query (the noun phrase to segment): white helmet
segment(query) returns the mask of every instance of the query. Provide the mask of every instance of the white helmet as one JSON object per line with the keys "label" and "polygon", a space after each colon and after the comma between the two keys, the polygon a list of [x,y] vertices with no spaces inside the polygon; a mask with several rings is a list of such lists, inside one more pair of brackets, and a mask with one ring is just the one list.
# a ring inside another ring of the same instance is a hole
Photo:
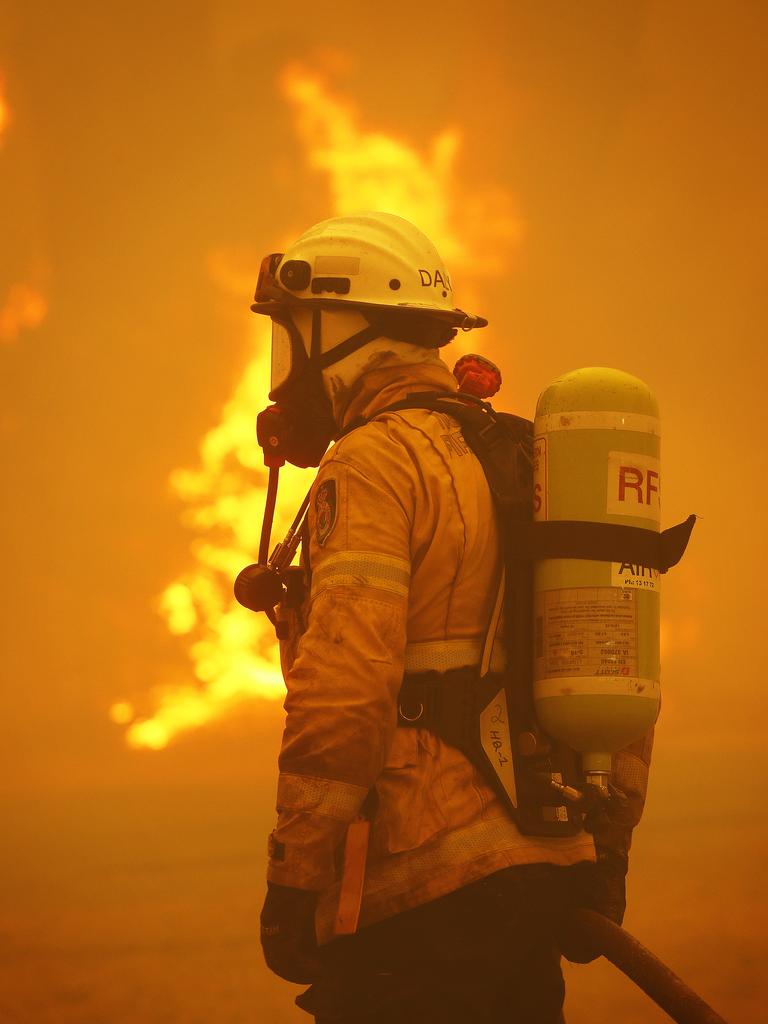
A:
{"label": "white helmet", "polygon": [[352,216],[332,218],[318,223],[306,232],[283,254],[273,254],[263,261],[252,311],[272,315],[275,303],[292,303],[365,307],[373,311],[382,310],[429,314],[456,328],[469,329],[486,325],[487,321],[454,307],[451,277],[435,247],[419,229],[402,218],[388,213],[372,212]]}
{"label": "white helmet", "polygon": [[[421,231],[404,219],[389,213],[373,212],[324,220],[305,232],[285,253],[275,253],[263,259],[252,310],[273,318],[272,397],[280,399],[280,391],[297,373],[315,370],[318,374],[380,337],[432,349],[448,343],[458,330],[486,326],[486,320],[454,307],[451,278],[435,247]],[[347,338],[331,340],[321,326],[320,310],[355,312],[365,326]],[[297,314],[314,310],[312,332],[297,330]]]}

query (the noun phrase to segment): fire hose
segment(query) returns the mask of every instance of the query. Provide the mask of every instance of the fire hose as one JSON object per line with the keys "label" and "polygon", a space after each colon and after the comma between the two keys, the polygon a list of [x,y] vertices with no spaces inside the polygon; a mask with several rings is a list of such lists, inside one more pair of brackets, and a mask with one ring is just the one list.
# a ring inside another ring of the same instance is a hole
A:
{"label": "fire hose", "polygon": [[678,1024],[727,1024],[724,1020],[669,968],[630,934],[604,916],[593,911],[579,910],[573,913],[565,926],[566,932],[591,946],[594,952],[601,954],[627,976]]}

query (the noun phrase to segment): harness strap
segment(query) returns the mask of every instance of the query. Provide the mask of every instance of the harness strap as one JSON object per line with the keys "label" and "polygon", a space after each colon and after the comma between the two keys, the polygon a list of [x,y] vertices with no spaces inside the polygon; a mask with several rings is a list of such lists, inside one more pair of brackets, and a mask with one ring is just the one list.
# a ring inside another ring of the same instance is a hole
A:
{"label": "harness strap", "polygon": [[498,635],[506,591],[506,570],[502,568],[496,599],[485,638],[480,666],[480,675],[485,676],[492,667],[495,648],[498,641]]}

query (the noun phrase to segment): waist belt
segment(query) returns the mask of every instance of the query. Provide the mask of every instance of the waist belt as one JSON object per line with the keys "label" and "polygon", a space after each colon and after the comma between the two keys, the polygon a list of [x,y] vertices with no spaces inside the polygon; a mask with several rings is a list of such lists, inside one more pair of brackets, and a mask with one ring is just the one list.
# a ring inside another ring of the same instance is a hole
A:
{"label": "waist belt", "polygon": [[476,743],[478,709],[487,704],[503,684],[503,675],[492,671],[480,679],[478,666],[466,666],[442,672],[405,673],[398,698],[398,726],[428,729],[436,733],[446,742],[470,756]]}

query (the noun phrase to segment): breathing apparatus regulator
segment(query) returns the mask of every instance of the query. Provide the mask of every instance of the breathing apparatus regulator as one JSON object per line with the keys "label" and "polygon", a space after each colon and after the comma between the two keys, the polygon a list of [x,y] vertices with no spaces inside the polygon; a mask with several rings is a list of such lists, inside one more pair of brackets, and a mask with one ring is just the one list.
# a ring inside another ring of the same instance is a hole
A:
{"label": "breathing apparatus regulator", "polygon": [[[420,407],[456,418],[467,443],[482,464],[494,501],[503,552],[503,572],[480,666],[405,675],[399,696],[398,726],[429,729],[465,753],[494,788],[522,833],[563,837],[574,834],[622,798],[610,783],[612,756],[648,732],[659,712],[659,592],[661,576],[682,558],[696,517],[660,533],[659,419],[656,401],[644,382],[618,370],[588,367],[558,377],[539,397],[534,422],[494,410],[487,400],[501,387],[501,371],[484,357],[470,354],[455,364],[458,392],[415,393],[374,414]],[[322,384],[321,371],[379,336],[413,339],[414,326],[424,325],[421,344],[437,348],[462,327],[483,326],[486,322],[450,307],[450,280],[428,240],[400,218],[374,214],[317,224],[285,254],[265,258],[253,308],[274,318],[271,406],[258,416],[257,433],[270,473],[258,563],[244,568],[235,582],[235,596],[245,607],[266,613],[279,632],[275,606],[299,607],[304,596],[304,569],[292,566],[310,501],[307,494],[283,542],[269,552],[279,467],[286,461],[302,466],[317,465],[336,429]],[[369,326],[329,348],[323,344],[323,310],[343,303],[364,311]],[[373,237],[387,272],[372,283],[362,255]],[[506,650],[506,669],[495,672],[494,645],[501,642]],[[427,278],[440,282],[427,303],[419,289]],[[301,414],[325,408],[310,430]],[[422,249],[402,255],[404,237]],[[400,292],[405,302],[392,305],[392,293]]]}

